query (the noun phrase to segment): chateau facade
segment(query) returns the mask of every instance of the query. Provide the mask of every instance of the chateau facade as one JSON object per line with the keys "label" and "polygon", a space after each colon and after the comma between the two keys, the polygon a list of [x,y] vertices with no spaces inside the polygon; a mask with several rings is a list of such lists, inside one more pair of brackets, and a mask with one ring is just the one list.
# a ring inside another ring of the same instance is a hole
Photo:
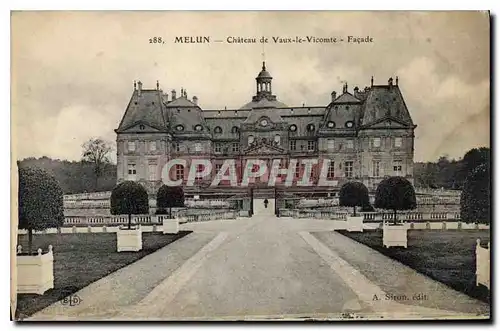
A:
{"label": "chateau facade", "polygon": [[[225,160],[234,159],[239,183],[248,159],[265,159],[270,168],[273,160],[281,159],[281,168],[287,168],[290,160],[295,159],[300,163],[293,172],[294,184],[285,191],[290,195],[303,196],[335,194],[346,181],[362,181],[372,192],[384,177],[396,175],[405,177],[413,183],[414,131],[416,126],[413,122],[400,89],[398,79],[389,78],[387,85],[375,85],[372,77],[370,86],[361,89],[356,87],[350,92],[346,83],[342,88],[342,93],[331,92],[331,102],[324,106],[289,106],[279,101],[272,89],[272,77],[264,62],[256,80],[256,92],[249,102],[238,109],[205,110],[200,107],[196,96],[189,98],[185,90],[181,90],[179,96],[174,89],[168,94],[161,90],[158,81],[155,89],[144,89],[141,82],[135,83],[131,98],[116,132],[117,136],[117,181],[131,180],[141,182],[153,195],[162,184],[162,172],[165,164],[172,159],[186,159],[186,166],[176,164],[168,173],[169,178],[188,181],[189,163],[198,158],[209,159],[213,166],[209,176],[196,179],[196,185],[185,187],[185,193],[194,195],[243,196],[248,193],[248,187],[235,187],[224,181],[216,187],[210,186],[212,179],[220,169]],[[320,170],[321,164],[312,166],[312,181],[317,185],[320,181],[320,175],[326,175],[331,184],[327,186],[302,187],[296,184],[306,169],[301,162],[308,159],[328,160],[327,168]],[[251,184],[257,191],[274,192],[274,187],[269,188],[265,175]],[[280,188],[284,180],[282,175],[275,186]]]}

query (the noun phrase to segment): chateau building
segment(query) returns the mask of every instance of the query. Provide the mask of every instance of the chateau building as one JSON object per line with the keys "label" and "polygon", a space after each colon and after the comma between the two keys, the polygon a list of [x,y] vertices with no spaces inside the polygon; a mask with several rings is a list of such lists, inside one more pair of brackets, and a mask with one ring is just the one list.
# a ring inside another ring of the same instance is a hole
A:
{"label": "chateau building", "polygon": [[[298,197],[308,195],[324,196],[336,193],[346,181],[362,181],[372,192],[385,176],[399,175],[413,181],[414,131],[416,126],[413,122],[396,79],[389,78],[387,85],[375,85],[372,76],[370,86],[362,88],[355,87],[350,93],[347,83],[342,87],[342,93],[331,92],[331,102],[326,106],[289,106],[278,100],[272,89],[272,78],[264,62],[256,80],[256,92],[249,102],[238,109],[203,110],[196,95],[190,98],[182,88],[179,95],[173,89],[169,95],[161,90],[158,81],[155,89],[144,89],[141,82],[134,83],[133,93],[119,126],[115,131],[117,135],[117,182],[128,180],[140,181],[153,195],[162,184],[162,172],[165,164],[172,159],[187,159],[186,165],[174,165],[167,173],[170,178],[188,181],[189,164],[196,158],[208,159],[213,164],[211,174],[202,178],[196,178],[194,186],[185,186],[187,195],[218,195],[223,197],[248,196],[249,187],[236,187],[225,180],[215,187],[210,185],[213,177],[217,174],[225,160],[234,160],[239,184],[248,159],[266,160],[270,168],[273,160],[281,160],[281,168],[288,168],[290,160],[299,160],[293,172],[293,186],[286,188],[286,194]],[[313,187],[303,187],[296,184],[306,169],[303,161],[309,159],[328,160],[325,169],[320,163],[312,167]],[[274,192],[274,187],[269,188],[267,178],[265,174],[249,184],[255,191]],[[325,186],[318,185],[323,174],[329,179],[331,185]],[[280,189],[286,176],[281,174],[275,186]]]}

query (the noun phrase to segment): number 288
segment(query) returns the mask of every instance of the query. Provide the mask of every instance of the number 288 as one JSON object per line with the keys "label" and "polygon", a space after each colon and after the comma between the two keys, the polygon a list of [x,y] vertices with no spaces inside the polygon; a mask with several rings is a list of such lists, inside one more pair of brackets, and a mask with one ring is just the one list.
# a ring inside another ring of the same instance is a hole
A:
{"label": "number 288", "polygon": [[157,44],[161,44],[165,42],[163,41],[162,37],[154,37],[149,39],[149,43]]}

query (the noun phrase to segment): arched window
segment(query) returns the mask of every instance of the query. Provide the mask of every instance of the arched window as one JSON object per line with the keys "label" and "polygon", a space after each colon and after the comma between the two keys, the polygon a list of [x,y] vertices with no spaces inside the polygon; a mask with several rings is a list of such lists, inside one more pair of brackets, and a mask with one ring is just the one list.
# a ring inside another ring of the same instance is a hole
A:
{"label": "arched window", "polygon": [[307,127],[307,131],[311,132],[315,130],[315,125],[313,124],[308,124]]}
{"label": "arched window", "polygon": [[217,126],[216,128],[215,126],[214,133],[219,134],[221,134],[223,131],[221,127]]}
{"label": "arched window", "polygon": [[203,129],[202,125],[199,124],[194,126],[195,131],[202,131]]}
{"label": "arched window", "polygon": [[231,130],[232,131],[230,132],[234,134],[239,132],[239,128],[237,126],[233,126]]}
{"label": "arched window", "polygon": [[177,125],[176,128],[177,131],[184,131],[184,126],[182,125]]}
{"label": "arched window", "polygon": [[254,136],[250,135],[249,137],[248,135],[248,145],[250,145],[254,143]]}
{"label": "arched window", "polygon": [[276,134],[274,138],[274,142],[278,145],[280,145],[281,139],[280,135],[278,134]]}

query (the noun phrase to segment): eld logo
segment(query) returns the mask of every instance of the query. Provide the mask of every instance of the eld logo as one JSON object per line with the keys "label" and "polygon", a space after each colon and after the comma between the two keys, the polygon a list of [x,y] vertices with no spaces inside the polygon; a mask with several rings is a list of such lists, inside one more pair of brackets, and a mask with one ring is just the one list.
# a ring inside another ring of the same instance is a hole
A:
{"label": "eld logo", "polygon": [[62,305],[76,306],[80,304],[82,301],[80,297],[76,295],[71,295],[65,298],[61,301]]}

